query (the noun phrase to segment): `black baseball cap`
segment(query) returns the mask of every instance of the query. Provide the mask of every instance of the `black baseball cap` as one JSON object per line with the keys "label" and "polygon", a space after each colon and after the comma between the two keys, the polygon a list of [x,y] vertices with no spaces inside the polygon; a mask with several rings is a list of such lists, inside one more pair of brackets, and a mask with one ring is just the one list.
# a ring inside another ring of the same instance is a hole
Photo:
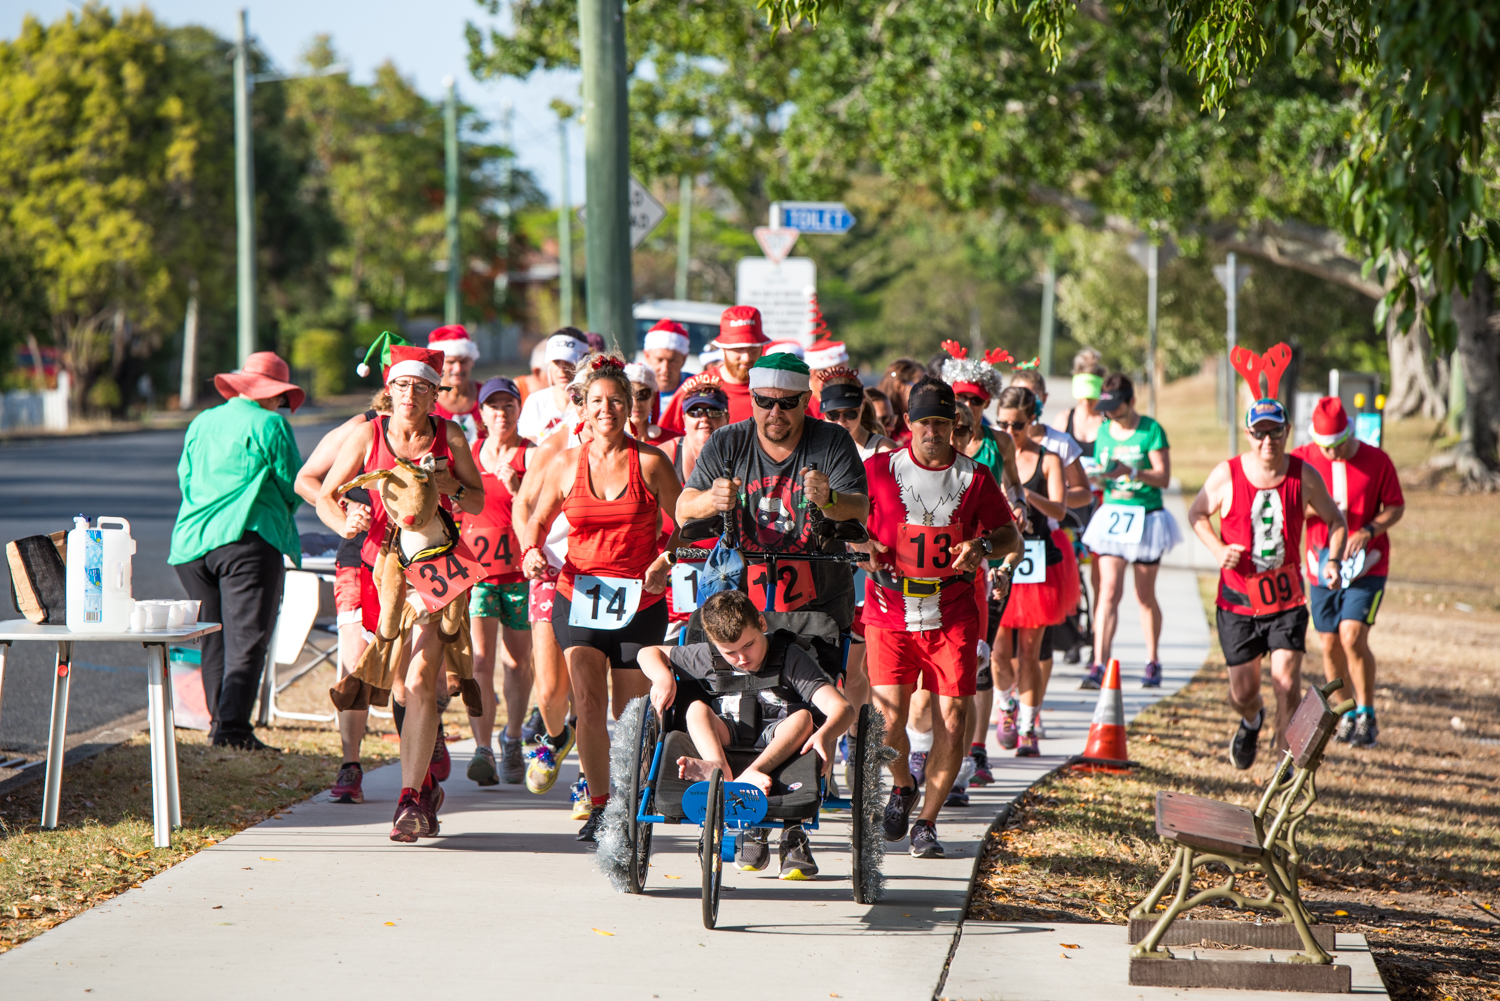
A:
{"label": "black baseball cap", "polygon": [[479,392],[479,403],[483,403],[496,393],[503,393],[511,395],[519,401],[522,397],[514,380],[501,376],[491,378],[484,383]]}
{"label": "black baseball cap", "polygon": [[1132,397],[1118,389],[1103,391],[1098,398],[1096,404],[1096,409],[1106,415],[1114,413],[1130,401]]}
{"label": "black baseball cap", "polygon": [[825,384],[821,391],[819,403],[822,411],[853,409],[861,406],[865,398],[862,386],[845,383],[838,383],[830,385]]}
{"label": "black baseball cap", "polygon": [[929,377],[919,382],[911,389],[907,403],[907,413],[910,420],[915,421],[935,417],[952,421],[956,419],[956,403],[954,389],[946,383]]}

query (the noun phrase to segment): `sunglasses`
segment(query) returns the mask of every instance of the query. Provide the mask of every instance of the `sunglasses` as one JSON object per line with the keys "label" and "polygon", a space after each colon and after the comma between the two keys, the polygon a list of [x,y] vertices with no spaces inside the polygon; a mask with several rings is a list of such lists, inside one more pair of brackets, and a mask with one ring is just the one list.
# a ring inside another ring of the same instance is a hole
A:
{"label": "sunglasses", "polygon": [[1279,440],[1285,437],[1288,429],[1284,426],[1280,426],[1272,429],[1262,430],[1250,429],[1249,433],[1252,439],[1259,441],[1269,438],[1273,440]]}
{"label": "sunglasses", "polygon": [[998,419],[994,425],[1001,430],[1012,431],[1020,431],[1029,426],[1030,422],[1026,421],[1007,422]]}
{"label": "sunglasses", "polygon": [[965,394],[957,396],[957,402],[969,407],[980,406],[986,405],[987,401],[980,397],[972,395]]}
{"label": "sunglasses", "polygon": [[823,411],[825,417],[830,420],[836,422],[853,421],[859,419],[861,412],[861,408],[855,408],[851,409],[835,409]]}
{"label": "sunglasses", "polygon": [[957,438],[962,437],[972,437],[973,431],[971,427],[959,425],[954,428],[953,433],[953,437]]}
{"label": "sunglasses", "polygon": [[756,407],[763,410],[779,409],[787,411],[791,411],[801,406],[802,394],[798,393],[790,397],[766,397],[752,392],[752,399]]}
{"label": "sunglasses", "polygon": [[650,402],[656,394],[648,388],[634,393],[634,399],[638,402]]}
{"label": "sunglasses", "polygon": [[698,406],[687,411],[687,416],[694,418],[713,420],[722,418],[727,416],[727,410]]}

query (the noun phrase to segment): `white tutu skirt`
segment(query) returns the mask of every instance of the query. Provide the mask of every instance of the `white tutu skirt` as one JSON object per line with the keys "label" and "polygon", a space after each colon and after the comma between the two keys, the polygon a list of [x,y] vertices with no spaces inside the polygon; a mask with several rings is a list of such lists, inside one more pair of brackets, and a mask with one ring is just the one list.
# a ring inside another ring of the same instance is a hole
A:
{"label": "white tutu skirt", "polygon": [[1097,510],[1081,540],[1088,549],[1096,554],[1119,557],[1129,562],[1155,563],[1168,551],[1182,542],[1183,538],[1174,517],[1165,508],[1147,513],[1141,539],[1138,543],[1128,543],[1107,539],[1104,527],[1104,520]]}

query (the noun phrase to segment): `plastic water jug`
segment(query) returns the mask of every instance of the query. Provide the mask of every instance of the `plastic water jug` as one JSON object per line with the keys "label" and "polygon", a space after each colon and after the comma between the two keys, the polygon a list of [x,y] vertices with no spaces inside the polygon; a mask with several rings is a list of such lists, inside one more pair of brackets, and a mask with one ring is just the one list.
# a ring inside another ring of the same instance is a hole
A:
{"label": "plastic water jug", "polygon": [[100,517],[92,529],[87,519],[80,515],[74,519],[75,527],[67,535],[66,590],[66,622],[69,629],[74,631],[127,632],[134,605],[132,583],[132,557],[136,550],[128,521],[122,518]]}

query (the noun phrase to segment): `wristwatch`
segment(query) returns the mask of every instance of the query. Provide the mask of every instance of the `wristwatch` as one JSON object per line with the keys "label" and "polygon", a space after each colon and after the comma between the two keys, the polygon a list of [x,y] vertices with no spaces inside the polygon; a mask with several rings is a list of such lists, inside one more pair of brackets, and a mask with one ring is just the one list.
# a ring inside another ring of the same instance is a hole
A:
{"label": "wristwatch", "polygon": [[820,506],[820,510],[826,511],[832,508],[837,503],[838,497],[837,492],[830,487],[828,501],[824,504]]}
{"label": "wristwatch", "polygon": [[462,501],[466,493],[466,487],[461,483],[457,491],[450,495],[452,500],[457,503]]}
{"label": "wristwatch", "polygon": [[979,541],[984,553],[987,556],[993,553],[994,547],[993,543],[989,537],[985,536],[980,536]]}

